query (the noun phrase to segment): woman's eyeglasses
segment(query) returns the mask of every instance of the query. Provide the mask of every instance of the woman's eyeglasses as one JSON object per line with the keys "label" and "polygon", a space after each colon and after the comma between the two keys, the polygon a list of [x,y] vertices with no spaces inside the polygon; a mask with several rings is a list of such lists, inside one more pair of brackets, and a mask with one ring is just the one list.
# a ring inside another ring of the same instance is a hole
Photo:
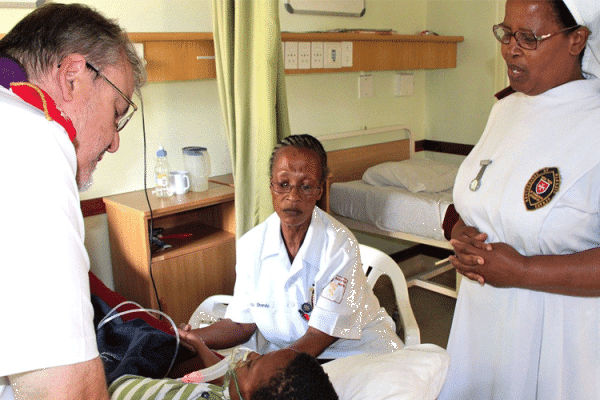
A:
{"label": "woman's eyeglasses", "polygon": [[542,35],[539,36],[529,32],[517,31],[513,33],[505,26],[499,24],[493,26],[493,31],[494,35],[499,42],[503,44],[510,44],[511,39],[514,35],[517,45],[520,47],[527,50],[533,50],[537,49],[538,43],[551,37],[580,27],[580,25],[576,25],[571,27],[565,28],[558,31]]}
{"label": "woman's eyeglasses", "polygon": [[287,182],[281,182],[271,181],[271,186],[270,184],[272,190],[277,193],[282,194],[290,193],[295,186],[298,190],[298,191],[301,196],[308,197],[312,196],[316,194],[321,187],[318,185],[306,184],[297,186],[295,185],[291,185]]}

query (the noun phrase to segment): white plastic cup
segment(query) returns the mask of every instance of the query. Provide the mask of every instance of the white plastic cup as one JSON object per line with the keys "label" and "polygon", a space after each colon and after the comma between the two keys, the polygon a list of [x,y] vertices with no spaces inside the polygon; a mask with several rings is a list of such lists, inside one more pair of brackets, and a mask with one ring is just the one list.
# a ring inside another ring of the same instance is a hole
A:
{"label": "white plastic cup", "polygon": [[169,191],[173,193],[178,195],[185,194],[190,188],[190,180],[189,176],[188,171],[173,171],[169,173]]}
{"label": "white plastic cup", "polygon": [[208,178],[211,172],[210,157],[206,148],[202,147],[191,146],[182,148],[183,154],[184,168],[189,172],[190,182],[190,190],[196,192],[201,192],[208,189]]}

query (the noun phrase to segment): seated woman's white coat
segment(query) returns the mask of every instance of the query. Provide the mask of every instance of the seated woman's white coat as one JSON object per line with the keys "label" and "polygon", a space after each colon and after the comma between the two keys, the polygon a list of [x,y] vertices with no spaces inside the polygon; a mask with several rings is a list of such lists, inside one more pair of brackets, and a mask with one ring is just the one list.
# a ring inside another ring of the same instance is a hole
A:
{"label": "seated woman's white coat", "polygon": [[[255,350],[264,353],[289,346],[305,334],[309,326],[340,339],[321,354],[321,358],[333,358],[362,353],[384,354],[402,348],[403,344],[395,333],[394,323],[379,303],[368,284],[361,265],[357,241],[349,230],[316,206],[305,239],[294,261],[290,262],[282,236],[280,218],[274,213],[267,220],[244,235],[237,243],[237,275],[233,299],[227,310],[225,317],[241,323],[255,323],[267,343]],[[299,312],[305,302],[313,307],[308,320]]]}

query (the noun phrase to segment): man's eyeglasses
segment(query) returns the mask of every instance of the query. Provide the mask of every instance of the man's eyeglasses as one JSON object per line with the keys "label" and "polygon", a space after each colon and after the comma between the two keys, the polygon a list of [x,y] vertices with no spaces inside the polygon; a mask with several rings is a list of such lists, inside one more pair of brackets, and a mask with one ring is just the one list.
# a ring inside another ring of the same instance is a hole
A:
{"label": "man's eyeglasses", "polygon": [[282,194],[290,193],[295,186],[298,190],[299,194],[304,197],[309,197],[315,195],[320,188],[320,186],[316,185],[307,184],[298,186],[291,185],[287,182],[281,182],[271,181],[271,186],[270,184],[272,190],[277,193]]}
{"label": "man's eyeglasses", "polygon": [[511,39],[514,35],[517,45],[520,47],[527,50],[533,50],[537,49],[538,43],[555,35],[579,28],[581,25],[577,25],[562,29],[558,31],[542,35],[539,36],[529,32],[517,31],[513,33],[505,26],[499,24],[493,26],[493,31],[494,35],[499,42],[503,44],[510,44]]}
{"label": "man's eyeglasses", "polygon": [[116,122],[116,131],[118,132],[122,130],[126,125],[133,115],[137,110],[137,106],[114,84],[103,74],[96,68],[87,62],[86,63],[86,67],[90,69],[96,73],[96,74],[102,78],[120,94],[129,104],[131,106],[126,114],[119,118]]}

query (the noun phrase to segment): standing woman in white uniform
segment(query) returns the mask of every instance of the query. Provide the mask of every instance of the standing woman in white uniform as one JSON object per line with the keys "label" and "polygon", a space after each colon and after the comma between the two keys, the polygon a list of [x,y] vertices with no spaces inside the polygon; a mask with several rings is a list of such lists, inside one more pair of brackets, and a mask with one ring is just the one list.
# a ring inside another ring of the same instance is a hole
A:
{"label": "standing woman in white uniform", "polygon": [[236,244],[237,261],[234,297],[226,312],[225,318],[210,326],[189,332],[182,331],[183,340],[189,335],[198,335],[210,349],[229,348],[246,342],[256,333],[258,338],[252,347],[260,354],[288,347],[326,360],[365,352],[377,354],[388,353],[401,348],[403,344],[395,333],[394,323],[379,303],[368,284],[361,265],[358,243],[350,231],[315,205],[322,194],[328,172],[326,152],[319,141],[310,135],[293,135],[282,140],[274,149],[271,159],[271,192],[275,212],[262,223],[245,234]]}
{"label": "standing woman in white uniform", "polygon": [[600,399],[600,209],[600,78],[599,53],[600,1],[594,0],[507,0],[504,22],[494,27],[494,34],[501,43],[513,93],[502,99],[494,106],[482,137],[461,166],[454,187],[454,199],[461,218],[453,229],[451,242],[457,255],[450,259],[458,271],[473,280],[464,279],[460,289],[448,346],[451,359],[449,374],[439,399]]}

